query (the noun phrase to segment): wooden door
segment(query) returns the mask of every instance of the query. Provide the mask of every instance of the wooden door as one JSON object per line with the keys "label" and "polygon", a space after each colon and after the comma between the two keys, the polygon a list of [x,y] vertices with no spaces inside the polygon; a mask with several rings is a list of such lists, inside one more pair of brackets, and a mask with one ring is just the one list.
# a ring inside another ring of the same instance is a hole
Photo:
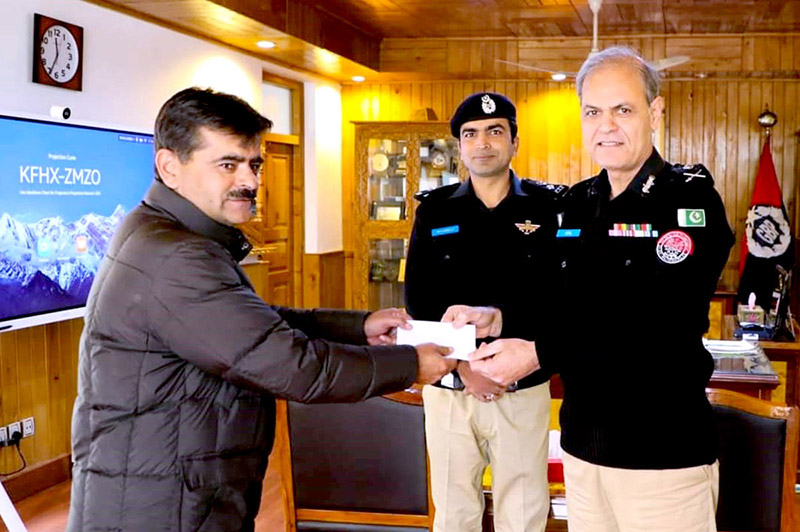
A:
{"label": "wooden door", "polygon": [[295,306],[294,290],[300,290],[294,272],[295,266],[300,266],[294,252],[299,243],[294,241],[303,236],[297,232],[302,229],[297,220],[302,214],[302,205],[296,200],[294,191],[302,188],[295,186],[296,142],[283,142],[267,140],[263,147],[264,164],[257,197],[256,214],[248,223],[242,225],[242,229],[251,241],[254,247],[253,253],[259,261],[268,261],[268,294],[262,297],[270,304],[285,306]]}
{"label": "wooden door", "polygon": [[293,218],[292,206],[293,146],[274,142],[266,142],[264,149],[264,169],[265,175],[259,190],[265,210],[263,217],[261,251],[264,257],[269,263],[269,285],[271,290],[272,304],[287,306],[293,305],[292,258],[292,222]]}

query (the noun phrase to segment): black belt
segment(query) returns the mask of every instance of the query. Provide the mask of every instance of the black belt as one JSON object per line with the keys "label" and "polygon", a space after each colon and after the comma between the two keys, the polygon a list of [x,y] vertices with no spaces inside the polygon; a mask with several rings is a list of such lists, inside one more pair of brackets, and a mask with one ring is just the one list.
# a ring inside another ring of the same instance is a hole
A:
{"label": "black belt", "polygon": [[[439,381],[433,384],[433,386],[444,389],[451,390],[460,391],[464,390],[465,386],[461,380],[457,371],[453,371],[451,374],[453,377],[453,382],[454,386],[451,387],[443,384]],[[529,388],[542,383],[524,383],[521,385],[518,383],[513,383],[506,388],[506,393],[509,393]]]}

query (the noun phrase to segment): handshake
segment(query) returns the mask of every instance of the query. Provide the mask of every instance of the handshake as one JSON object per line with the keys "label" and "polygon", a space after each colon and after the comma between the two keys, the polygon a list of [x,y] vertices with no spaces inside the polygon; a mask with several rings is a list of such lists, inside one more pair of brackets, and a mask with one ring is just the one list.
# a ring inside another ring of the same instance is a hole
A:
{"label": "handshake", "polygon": [[[452,348],[429,343],[416,346],[418,362],[417,381],[421,384],[430,384],[438,381],[445,375],[456,369],[465,385],[465,392],[483,401],[490,401],[501,396],[507,387],[540,368],[535,343],[519,339],[499,339],[489,343],[482,343],[478,349],[469,355],[470,362],[444,358],[452,352]],[[464,305],[453,305],[447,309],[442,317],[441,322],[451,322],[456,329],[468,324],[475,325],[477,338],[500,336],[502,328],[502,314],[499,309],[491,307],[472,307]],[[384,345],[395,344],[396,328],[410,329],[409,316],[403,309],[381,309],[369,315],[363,326],[369,345]]]}

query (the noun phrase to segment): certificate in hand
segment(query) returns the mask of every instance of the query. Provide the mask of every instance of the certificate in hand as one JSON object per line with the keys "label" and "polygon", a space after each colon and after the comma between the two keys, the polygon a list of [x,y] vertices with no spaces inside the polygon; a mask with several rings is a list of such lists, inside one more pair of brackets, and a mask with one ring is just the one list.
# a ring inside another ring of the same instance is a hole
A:
{"label": "certificate in hand", "polygon": [[398,327],[396,343],[400,345],[417,345],[425,343],[433,343],[443,346],[451,347],[455,350],[447,357],[462,360],[468,360],[468,355],[476,349],[476,331],[474,325],[468,324],[458,329],[453,328],[452,324],[448,322],[441,322],[413,320],[407,322],[413,326],[409,331]]}

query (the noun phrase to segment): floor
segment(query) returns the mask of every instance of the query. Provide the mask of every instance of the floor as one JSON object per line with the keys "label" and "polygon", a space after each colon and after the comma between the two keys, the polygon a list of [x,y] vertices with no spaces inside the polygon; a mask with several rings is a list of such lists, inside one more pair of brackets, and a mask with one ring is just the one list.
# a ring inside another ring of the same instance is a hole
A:
{"label": "floor", "polygon": [[[23,500],[16,504],[17,509],[29,532],[63,532],[66,527],[70,495],[71,482],[64,482],[35,495]],[[256,520],[255,532],[278,532],[283,531],[285,526],[280,485],[280,473],[274,466],[278,461],[270,459],[270,463],[265,480],[262,501],[262,505]],[[7,532],[5,526],[0,522],[0,532]]]}
{"label": "floor", "polygon": [[[29,532],[63,532],[66,526],[70,493],[70,482],[65,482],[19,502],[16,506]],[[274,466],[276,461],[270,459],[270,465],[265,479],[264,490],[261,509],[256,520],[255,532],[279,532],[284,530],[285,523],[284,519],[280,486],[280,474]],[[796,497],[795,515],[800,515],[800,495]],[[566,530],[561,521],[552,530]],[[0,523],[0,531],[5,532],[6,528]]]}

